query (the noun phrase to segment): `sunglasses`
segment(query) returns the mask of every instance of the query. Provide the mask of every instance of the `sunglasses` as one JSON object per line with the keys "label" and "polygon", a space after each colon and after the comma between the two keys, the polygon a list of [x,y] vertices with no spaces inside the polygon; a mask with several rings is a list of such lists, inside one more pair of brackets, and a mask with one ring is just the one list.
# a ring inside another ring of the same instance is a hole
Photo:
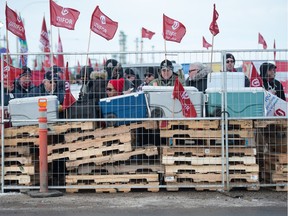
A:
{"label": "sunglasses", "polygon": [[191,69],[193,70],[189,70],[189,73],[196,71],[198,71],[198,69]]}
{"label": "sunglasses", "polygon": [[115,89],[111,88],[106,88],[106,91],[113,91]]}
{"label": "sunglasses", "polygon": [[144,77],[147,77],[149,78],[154,75],[151,74],[144,74]]}
{"label": "sunglasses", "polygon": [[227,65],[229,63],[234,63],[234,60],[226,60]]}

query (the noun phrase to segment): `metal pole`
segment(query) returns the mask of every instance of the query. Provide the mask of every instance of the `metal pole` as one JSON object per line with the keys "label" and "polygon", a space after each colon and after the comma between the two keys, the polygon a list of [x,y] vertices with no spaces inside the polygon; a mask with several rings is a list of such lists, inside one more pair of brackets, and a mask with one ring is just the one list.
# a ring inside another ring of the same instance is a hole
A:
{"label": "metal pole", "polygon": [[39,151],[40,171],[40,193],[47,193],[48,191],[48,166],[47,147],[47,99],[45,98],[41,98],[38,100],[39,112],[39,120],[38,118],[39,125]]}

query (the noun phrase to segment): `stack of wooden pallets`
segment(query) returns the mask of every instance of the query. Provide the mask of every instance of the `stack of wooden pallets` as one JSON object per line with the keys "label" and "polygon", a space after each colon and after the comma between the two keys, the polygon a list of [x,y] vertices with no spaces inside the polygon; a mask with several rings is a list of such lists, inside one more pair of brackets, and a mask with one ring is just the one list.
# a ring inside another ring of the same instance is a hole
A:
{"label": "stack of wooden pallets", "polygon": [[65,159],[66,163],[66,168],[68,172],[65,180],[67,188],[66,192],[76,192],[80,189],[87,189],[92,188],[99,192],[116,192],[118,191],[127,192],[134,188],[147,188],[148,191],[159,191],[159,172],[164,172],[159,162],[159,156],[157,147],[152,145],[146,146],[135,146],[136,141],[134,137],[135,130],[140,128],[151,129],[156,127],[155,123],[151,122],[144,122],[142,123],[135,123],[128,125],[124,125],[117,127],[100,128],[93,130],[85,130],[70,132],[64,134],[64,142],[48,146],[48,162],[52,162],[61,159]]}
{"label": "stack of wooden pallets", "polygon": [[216,120],[193,120],[191,121],[176,121],[160,122],[160,135],[162,139],[165,138],[168,146],[162,148],[162,163],[165,167],[164,179],[168,190],[177,190],[181,187],[191,187],[197,190],[205,190],[203,189],[213,190],[222,187],[223,182],[227,181],[226,176],[227,169],[226,156],[229,156],[229,175],[228,180],[231,187],[235,187],[240,184],[246,185],[248,189],[255,190],[259,190],[259,167],[256,163],[256,151],[254,139],[253,122],[248,120],[244,121],[233,121],[229,122],[229,128],[228,132],[229,136],[228,141],[229,146],[227,155],[225,150],[223,156],[222,154],[220,121]]}
{"label": "stack of wooden pallets", "polygon": [[261,171],[261,179],[263,183],[273,184],[277,185],[272,188],[278,191],[288,191],[288,168],[287,145],[287,120],[278,120],[260,121],[260,120],[255,122],[255,126],[257,129],[257,142],[259,146],[260,152],[259,150],[258,160],[260,161]]}

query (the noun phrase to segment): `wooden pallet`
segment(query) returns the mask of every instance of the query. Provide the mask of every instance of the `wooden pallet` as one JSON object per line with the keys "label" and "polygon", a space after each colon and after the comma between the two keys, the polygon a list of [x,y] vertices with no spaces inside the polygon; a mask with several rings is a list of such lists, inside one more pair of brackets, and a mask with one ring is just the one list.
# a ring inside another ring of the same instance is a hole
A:
{"label": "wooden pallet", "polygon": [[265,154],[264,155],[265,161],[271,161],[276,162],[280,164],[288,164],[288,158],[286,153],[267,153]]}
{"label": "wooden pallet", "polygon": [[[162,164],[169,165],[175,165],[176,163],[181,164],[201,165],[218,164],[222,164],[222,157],[201,157],[193,156],[189,157],[183,156],[167,156],[163,155],[162,158]],[[238,164],[242,164],[251,165],[256,164],[256,157],[250,156],[239,157],[237,156],[231,156],[233,157],[229,157],[229,163],[233,164],[237,163]]]}
{"label": "wooden pallet", "polygon": [[181,188],[186,189],[194,189],[197,191],[214,191],[221,190],[223,187],[221,183],[222,182],[208,183],[192,183],[189,181],[184,181],[182,182],[166,182],[166,190],[169,191],[179,191]]}
{"label": "wooden pallet", "polygon": [[116,174],[126,174],[145,173],[164,173],[164,166],[158,163],[159,164],[147,164],[149,163],[137,164],[132,163],[130,164],[108,165],[100,166],[87,165],[79,166],[77,170],[77,174],[86,174],[97,173]]}
{"label": "wooden pallet", "polygon": [[[225,165],[222,169],[222,165],[216,165],[210,164],[212,165],[169,165],[165,166],[165,174],[170,175],[172,174],[185,173],[226,173],[227,169]],[[255,173],[259,172],[259,165],[256,164],[252,165],[247,165],[240,164],[236,165],[229,165],[229,172],[238,173],[238,172],[243,173]]]}
{"label": "wooden pallet", "polygon": [[[221,182],[223,177],[224,176],[220,173],[192,173],[194,174],[186,173],[183,173],[179,174],[175,174],[173,175],[165,174],[164,181],[167,182],[182,182],[182,181],[194,183],[214,183]],[[254,172],[256,173],[235,173],[229,174],[229,182],[234,182],[238,180],[244,181],[249,183],[254,182],[252,183],[259,182],[259,176],[258,172]],[[226,175],[224,177],[224,181],[227,182]]]}
{"label": "wooden pallet", "polygon": [[276,120],[255,120],[254,123],[254,128],[265,128],[270,125],[275,125],[285,128],[287,128],[288,124],[288,119],[278,119]]}
{"label": "wooden pallet", "polygon": [[[188,147],[163,147],[161,148],[163,157],[164,156],[186,155],[195,156],[221,156],[222,154],[222,147],[220,146],[215,147],[199,146],[190,146]],[[244,147],[229,147],[228,151],[230,155],[234,155],[241,156],[245,155],[246,156],[255,156],[256,154],[256,148]],[[226,149],[224,149],[224,154],[225,156]]]}
{"label": "wooden pallet", "polygon": [[80,165],[89,164],[91,163],[97,165],[102,165],[108,163],[112,163],[118,161],[123,161],[130,160],[128,159],[132,156],[139,155],[153,156],[158,155],[158,151],[157,147],[152,146],[150,147],[136,149],[130,152],[126,152],[118,154],[108,155],[100,157],[94,158],[85,158],[73,161],[67,161],[66,163],[66,167],[68,170],[72,170],[79,167]]}
{"label": "wooden pallet", "polygon": [[10,166],[4,166],[4,174],[6,175],[25,174],[30,175],[34,175],[35,173],[35,169],[34,165],[14,165]]}
{"label": "wooden pallet", "polygon": [[15,137],[17,138],[8,138],[4,140],[4,145],[7,146],[15,146],[28,145],[32,145],[39,146],[39,138],[37,137],[25,137],[19,138]]}
{"label": "wooden pallet", "polygon": [[48,155],[55,153],[63,152],[66,151],[71,152],[82,149],[94,148],[98,148],[111,145],[117,143],[124,143],[131,142],[131,133],[125,133],[121,134],[113,135],[103,137],[99,137],[94,139],[88,139],[81,141],[72,142],[68,143],[61,143],[53,145],[48,145],[47,149]]}
{"label": "wooden pallet", "polygon": [[143,189],[149,192],[158,192],[159,190],[159,182],[146,182],[148,183],[143,183],[133,184],[129,183],[117,185],[113,184],[106,183],[104,184],[89,184],[89,189],[85,189],[85,185],[87,188],[87,185],[83,184],[71,185],[67,185],[66,192],[69,193],[73,193],[84,192],[88,191],[95,190],[96,193],[115,193],[120,192],[127,193],[132,191],[135,189],[139,190],[143,190]]}
{"label": "wooden pallet", "polygon": [[162,130],[170,130],[174,128],[194,129],[204,129],[202,130],[209,129],[218,129],[219,127],[219,120],[182,120],[168,121],[164,120],[159,122],[159,128]]}
{"label": "wooden pallet", "polygon": [[22,185],[27,185],[27,186],[32,184],[31,180],[31,176],[30,175],[22,174],[20,175],[5,175],[4,177],[4,181],[5,185],[15,185],[13,184]]}
{"label": "wooden pallet", "polygon": [[126,142],[128,143],[117,143],[107,147],[91,148],[93,147],[86,149],[79,149],[75,151],[66,151],[62,153],[54,153],[50,155],[48,155],[48,162],[53,162],[51,161],[59,159],[63,158],[67,158],[70,160],[76,160],[85,158],[89,158],[94,157],[92,158],[98,157],[111,156],[115,154],[123,153],[124,152],[128,152],[132,151],[132,147],[130,142]]}
{"label": "wooden pallet", "polygon": [[[5,156],[28,156],[32,153],[30,153],[30,148],[32,147],[28,146],[5,146],[4,150],[5,154]],[[0,150],[0,156],[2,153],[1,148]]]}
{"label": "wooden pallet", "polygon": [[[200,138],[202,139],[207,138],[220,139],[222,136],[222,131],[220,130],[182,130],[176,129],[178,130],[160,130],[160,137],[164,138],[177,137],[181,137]],[[229,130],[227,135],[231,135],[235,137],[242,138],[254,138],[254,130]]]}

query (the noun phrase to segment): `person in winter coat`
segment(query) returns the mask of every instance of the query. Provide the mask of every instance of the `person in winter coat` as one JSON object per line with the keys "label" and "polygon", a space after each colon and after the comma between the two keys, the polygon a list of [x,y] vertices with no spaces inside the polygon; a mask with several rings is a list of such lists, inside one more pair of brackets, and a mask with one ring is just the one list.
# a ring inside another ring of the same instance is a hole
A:
{"label": "person in winter coat", "polygon": [[212,72],[212,70],[203,64],[199,62],[195,62],[195,63],[190,64],[189,69],[189,76],[186,80],[185,85],[188,86],[192,86],[198,89],[198,91],[205,92],[205,91],[207,88],[207,78],[208,74]]}
{"label": "person in winter coat", "polygon": [[263,85],[266,90],[280,98],[285,101],[286,101],[286,99],[283,87],[281,83],[277,80],[275,78],[276,68],[277,68],[274,64],[266,62],[260,65],[260,75],[263,81]]}
{"label": "person in winter coat", "polygon": [[62,104],[64,100],[65,91],[58,88],[57,82],[60,80],[61,80],[59,76],[58,75],[53,73],[53,77],[51,71],[47,71],[44,76],[44,78],[41,84],[37,87],[36,87],[31,90],[31,94],[34,96],[41,96],[52,95],[56,95],[60,104]]}
{"label": "person in winter coat", "polygon": [[108,59],[105,64],[104,70],[106,70],[108,76],[107,78],[108,80],[113,79],[118,79],[123,77],[123,69],[121,65],[117,60],[113,59]]}
{"label": "person in winter coat", "polygon": [[31,97],[31,90],[35,87],[32,83],[32,73],[31,69],[27,67],[23,67],[22,69],[22,73],[20,75],[18,79],[15,79],[14,86],[14,88],[12,92],[15,98]]}
{"label": "person in winter coat", "polygon": [[156,86],[174,86],[175,81],[177,77],[177,74],[173,73],[173,66],[172,62],[166,59],[162,61],[160,65],[160,74],[158,78],[151,81],[149,85]]}

